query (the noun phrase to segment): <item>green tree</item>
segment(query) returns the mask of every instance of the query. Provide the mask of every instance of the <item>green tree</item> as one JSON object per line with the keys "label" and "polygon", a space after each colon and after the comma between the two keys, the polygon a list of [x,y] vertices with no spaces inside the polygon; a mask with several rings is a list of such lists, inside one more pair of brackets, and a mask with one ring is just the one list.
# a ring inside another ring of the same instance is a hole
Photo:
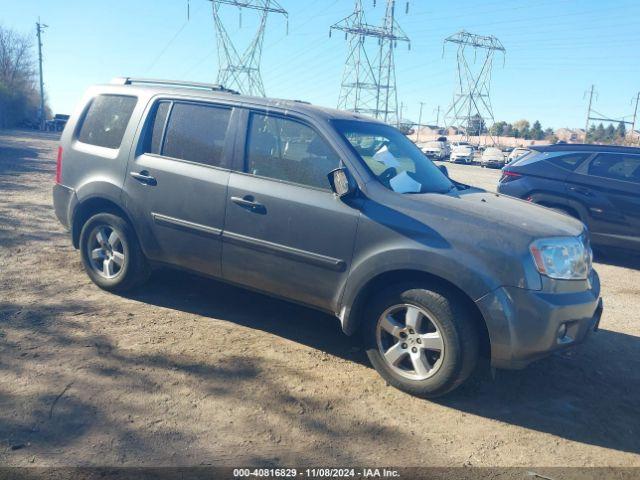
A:
{"label": "green tree", "polygon": [[606,128],[605,133],[605,141],[609,142],[613,142],[615,138],[616,134],[616,130],[614,126],[610,123]]}
{"label": "green tree", "polygon": [[593,138],[595,142],[602,142],[605,140],[606,136],[606,132],[604,127],[602,123],[600,123],[596,128],[594,134],[594,138]]}
{"label": "green tree", "polygon": [[626,127],[625,123],[621,122],[617,125],[616,132],[616,136],[621,140],[619,141],[624,141],[627,132],[626,131]]}
{"label": "green tree", "polygon": [[544,133],[541,126],[540,121],[536,120],[533,125],[530,132],[531,138],[535,140],[542,140],[544,137]]}

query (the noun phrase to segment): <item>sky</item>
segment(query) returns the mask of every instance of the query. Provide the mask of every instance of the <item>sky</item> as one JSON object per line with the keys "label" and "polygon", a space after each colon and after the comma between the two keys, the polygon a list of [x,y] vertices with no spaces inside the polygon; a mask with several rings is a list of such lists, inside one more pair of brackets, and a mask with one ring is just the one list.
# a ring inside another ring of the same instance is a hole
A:
{"label": "sky", "polygon": [[[456,50],[450,45],[443,50],[443,39],[463,29],[472,33],[497,36],[507,50],[504,59],[499,54],[494,61],[490,94],[496,119],[511,122],[521,119],[539,120],[544,127],[584,127],[587,105],[586,91],[595,84],[594,109],[608,118],[632,119],[634,98],[640,89],[640,2],[636,0],[507,0],[436,2],[429,0],[410,0],[408,14],[404,7],[406,0],[397,0],[397,21],[411,40],[411,51],[402,43],[395,49],[398,101],[406,105],[402,117],[418,121],[419,103],[424,102],[422,123],[435,123],[438,105],[445,112],[457,88]],[[190,0],[190,17],[187,21],[187,0],[0,0],[0,25],[33,35],[38,17],[48,26],[43,36],[45,88],[54,113],[70,113],[86,88],[91,84],[106,83],[118,75],[216,82],[218,64],[210,1]],[[348,47],[342,34],[328,35],[330,25],[353,13],[353,0],[278,0],[288,12],[288,26],[283,16],[269,16],[262,60],[262,74],[267,96],[299,99],[335,108]],[[247,45],[257,26],[257,14],[245,10],[240,24],[237,7],[223,7],[226,27],[241,51]],[[384,0],[363,0],[369,23],[379,23],[384,13]]]}

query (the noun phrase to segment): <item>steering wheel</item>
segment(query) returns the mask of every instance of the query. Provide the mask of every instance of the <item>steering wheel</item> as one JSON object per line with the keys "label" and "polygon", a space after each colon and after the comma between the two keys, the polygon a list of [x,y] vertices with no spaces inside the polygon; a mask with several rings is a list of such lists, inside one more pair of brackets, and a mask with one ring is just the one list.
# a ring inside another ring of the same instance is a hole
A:
{"label": "steering wheel", "polygon": [[378,177],[382,184],[388,188],[391,189],[390,180],[396,176],[397,175],[397,171],[395,167],[389,167],[381,173]]}

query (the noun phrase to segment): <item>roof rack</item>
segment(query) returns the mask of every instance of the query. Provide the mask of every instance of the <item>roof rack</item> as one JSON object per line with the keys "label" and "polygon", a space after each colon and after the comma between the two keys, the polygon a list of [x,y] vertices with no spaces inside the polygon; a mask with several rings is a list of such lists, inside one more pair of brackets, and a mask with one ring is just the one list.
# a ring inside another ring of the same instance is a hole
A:
{"label": "roof rack", "polygon": [[122,77],[117,77],[112,79],[111,84],[122,85],[142,84],[153,85],[172,86],[190,88],[202,89],[236,94],[240,94],[237,91],[230,89],[218,84],[211,84],[198,82],[194,82],[174,80],[168,80],[144,78]]}

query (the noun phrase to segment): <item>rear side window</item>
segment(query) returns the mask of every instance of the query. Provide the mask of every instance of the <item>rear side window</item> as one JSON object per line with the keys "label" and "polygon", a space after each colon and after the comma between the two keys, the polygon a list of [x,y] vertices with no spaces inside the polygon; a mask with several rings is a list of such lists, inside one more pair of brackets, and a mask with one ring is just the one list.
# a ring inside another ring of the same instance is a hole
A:
{"label": "rear side window", "polygon": [[252,174],[319,188],[328,189],[329,185],[327,178],[328,173],[339,166],[339,158],[328,144],[313,128],[296,121],[254,113],[252,115],[246,154],[248,171]]}
{"label": "rear side window", "polygon": [[161,151],[164,129],[167,117],[171,103],[167,101],[163,101],[158,103],[155,110],[153,123],[148,141],[148,146],[146,151],[156,154],[160,154]]}
{"label": "rear side window", "polygon": [[87,111],[78,136],[79,141],[87,144],[114,149],[119,149],[125,131],[137,102],[137,98],[132,96],[112,95],[98,95],[91,103]]}
{"label": "rear side window", "polygon": [[[175,103],[171,109],[165,135],[164,144],[161,150],[163,156],[186,160],[213,166],[221,166],[224,162],[223,158],[226,135],[232,109],[204,105],[194,104]],[[159,127],[154,123],[154,131]]]}
{"label": "rear side window", "polygon": [[611,154],[600,154],[590,163],[588,171],[589,175],[632,182],[636,183],[640,183],[640,156],[636,155],[618,154],[609,153]]}
{"label": "rear side window", "polygon": [[592,154],[586,153],[576,153],[570,154],[557,156],[549,158],[548,157],[548,161],[558,166],[572,171],[576,169],[582,162],[588,158]]}

